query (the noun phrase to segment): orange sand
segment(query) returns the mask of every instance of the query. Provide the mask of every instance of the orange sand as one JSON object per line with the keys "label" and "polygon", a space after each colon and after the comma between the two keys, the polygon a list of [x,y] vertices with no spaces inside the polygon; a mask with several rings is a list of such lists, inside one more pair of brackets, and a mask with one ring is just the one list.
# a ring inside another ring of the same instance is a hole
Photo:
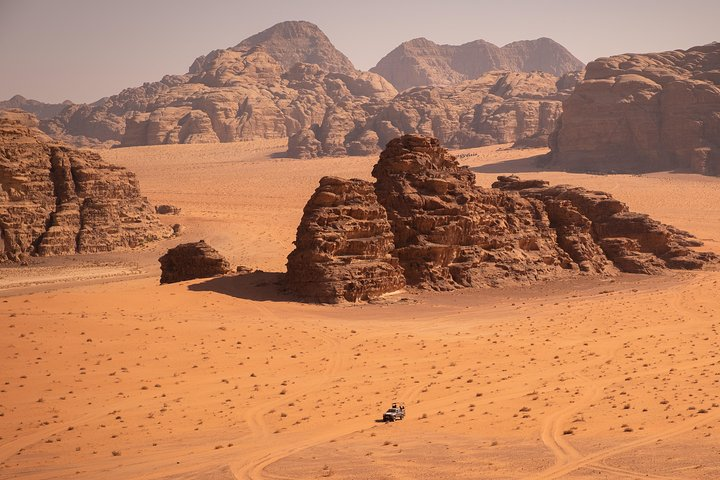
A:
{"label": "orange sand", "polygon": [[[277,158],[284,148],[282,140],[234,144],[143,147],[102,152],[107,159],[135,170],[150,201],[181,206],[182,214],[163,219],[187,227],[184,236],[142,251],[38,260],[29,268],[0,267],[0,479],[276,479],[329,477],[339,479],[617,478],[720,479],[720,271],[670,273],[657,277],[631,275],[542,283],[532,287],[435,293],[403,292],[366,306],[321,306],[289,302],[276,287],[305,202],[321,175],[369,178],[375,157],[296,160]],[[697,234],[709,249],[720,253],[720,178],[665,173],[641,176],[596,176],[534,171],[528,157],[545,150],[512,151],[498,146],[461,151],[475,155],[461,159],[476,170],[479,184],[488,186],[497,174],[509,172],[609,191],[635,209]],[[259,273],[159,286],[157,257],[171,244],[204,238],[234,263],[264,269]],[[408,418],[392,425],[375,422],[394,399],[406,402]]]}

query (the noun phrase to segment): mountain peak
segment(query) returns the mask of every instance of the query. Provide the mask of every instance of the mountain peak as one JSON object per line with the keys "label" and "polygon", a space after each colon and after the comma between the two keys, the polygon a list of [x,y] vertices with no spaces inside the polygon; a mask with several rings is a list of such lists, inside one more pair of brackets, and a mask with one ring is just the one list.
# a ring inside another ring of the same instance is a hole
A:
{"label": "mountain peak", "polygon": [[388,80],[399,90],[417,86],[453,84],[462,81],[477,78],[484,73],[493,70],[504,70],[528,72],[539,70],[558,76],[571,71],[582,69],[584,65],[561,45],[549,38],[543,37],[538,39],[518,41],[499,47],[484,40],[476,40],[460,45],[439,45],[425,38],[417,38],[403,43],[383,58],[371,71],[380,74]]}
{"label": "mountain peak", "polygon": [[291,68],[298,63],[308,63],[318,65],[331,72],[344,73],[354,73],[355,69],[351,61],[336,48],[320,28],[311,22],[303,21],[286,21],[277,24],[244,40],[234,47],[233,50],[245,50],[255,47],[261,47],[287,70]]}

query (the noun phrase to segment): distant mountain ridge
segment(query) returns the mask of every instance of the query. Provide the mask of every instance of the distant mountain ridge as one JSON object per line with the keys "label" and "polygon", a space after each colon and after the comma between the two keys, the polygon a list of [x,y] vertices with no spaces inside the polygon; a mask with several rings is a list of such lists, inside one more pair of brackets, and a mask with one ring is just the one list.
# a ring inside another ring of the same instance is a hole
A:
{"label": "distant mountain ridge", "polygon": [[[185,74],[164,76],[161,80],[126,89],[91,104],[68,104],[41,119],[41,130],[56,139],[84,147],[134,146],[167,144],[235,142],[244,140],[287,137],[291,139],[298,156],[333,155],[363,155],[378,151],[389,139],[402,133],[433,132],[450,144],[460,146],[516,141],[529,136],[538,136],[535,141],[543,144],[558,114],[565,86],[556,87],[557,77],[549,72],[547,77],[524,73],[525,77],[508,77],[509,70],[481,78],[488,65],[505,65],[493,45],[478,40],[467,52],[471,57],[455,56],[462,64],[477,63],[471,73],[480,72],[473,87],[460,87],[464,73],[452,78],[455,89],[420,92],[401,97],[389,81],[378,73],[358,71],[344,54],[336,49],[319,27],[306,21],[290,21],[277,24],[229,48],[215,50],[196,58]],[[526,85],[522,99],[514,88],[507,94],[494,89],[495,82],[502,86],[508,81]],[[519,42],[511,48],[523,52],[537,49],[536,43]],[[471,56],[479,49],[485,49],[495,60],[483,63],[482,56]],[[463,115],[462,132],[455,135],[449,131],[460,123]],[[518,56],[532,58],[538,55],[524,54]]]}
{"label": "distant mountain ridge", "polygon": [[59,114],[66,106],[74,104],[68,100],[58,104],[46,103],[31,99],[28,99],[20,95],[16,95],[5,101],[0,101],[0,110],[20,109],[33,114],[41,120],[51,118]]}
{"label": "distant mountain ridge", "polygon": [[583,69],[584,64],[570,53],[566,48],[549,38],[543,38],[513,42],[501,47],[483,40],[477,40],[460,45],[441,45],[425,38],[417,38],[403,43],[386,55],[370,71],[381,75],[393,84],[399,91],[418,86],[449,85],[477,78],[488,71],[503,70],[523,72],[541,71],[558,76]]}

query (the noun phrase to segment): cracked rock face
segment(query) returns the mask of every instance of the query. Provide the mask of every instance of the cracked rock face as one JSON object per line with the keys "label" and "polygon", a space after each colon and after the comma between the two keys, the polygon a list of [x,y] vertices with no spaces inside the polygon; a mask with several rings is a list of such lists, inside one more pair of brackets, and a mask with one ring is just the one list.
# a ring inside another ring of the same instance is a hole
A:
{"label": "cracked rock face", "polygon": [[558,240],[575,261],[589,271],[605,270],[597,267],[611,264],[622,272],[651,274],[658,273],[663,269],[701,269],[706,263],[716,260],[713,254],[697,252],[689,248],[703,245],[689,233],[661,223],[644,214],[629,211],[627,206],[607,193],[566,185],[549,186],[547,182],[535,180],[523,181],[514,176],[498,177],[493,187],[508,191],[518,191],[524,198],[540,200],[548,212],[551,224],[558,231]]}
{"label": "cracked rock face", "polygon": [[372,173],[377,180],[374,186],[364,181],[325,177],[307,205],[298,232],[295,251],[288,257],[288,281],[291,288],[304,297],[323,302],[353,301],[370,299],[403,286],[449,291],[458,288],[528,284],[534,281],[580,275],[611,275],[619,272],[655,274],[665,269],[697,269],[717,260],[714,254],[695,252],[691,247],[702,245],[692,235],[628,210],[627,206],[608,194],[564,185],[550,186],[544,181],[501,176],[491,189],[476,186],[474,173],[462,166],[434,138],[406,135],[388,143]]}
{"label": "cracked rock face", "polygon": [[518,195],[476,187],[474,174],[466,167],[462,167],[434,138],[407,135],[389,142],[373,170],[373,175],[377,180],[375,187],[379,202],[386,208],[393,229],[396,252],[409,285],[440,290],[474,286],[498,286],[511,282],[522,283],[554,276],[563,270],[575,268],[572,260],[557,244],[555,231],[551,228],[547,214],[539,202],[523,199]]}
{"label": "cracked rock face", "polygon": [[8,260],[17,261],[28,255],[43,256],[101,252],[122,248],[135,248],[171,235],[171,229],[160,224],[146,199],[142,197],[134,174],[120,167],[107,164],[95,153],[80,151],[55,142],[33,127],[38,123],[30,115],[18,110],[0,114],[0,261]]}
{"label": "cracked rock face", "polygon": [[587,65],[585,77],[563,105],[563,113],[556,130],[549,139],[552,152],[550,164],[571,171],[638,172],[663,171],[676,169],[709,175],[720,175],[720,44],[715,43],[683,50],[646,54],[625,54],[596,60]]}
{"label": "cracked rock face", "polygon": [[367,300],[404,288],[405,280],[397,259],[393,255],[393,236],[385,210],[378,202],[371,183],[358,179],[347,180],[334,177],[323,177],[318,188],[308,202],[298,229],[295,250],[288,256],[287,271],[287,280],[289,288],[308,300],[326,303]]}
{"label": "cracked rock face", "polygon": [[161,275],[160,284],[173,283],[192,279],[212,277],[229,273],[231,269],[229,262],[213,248],[203,241],[181,244],[169,250],[159,260],[161,267]]}

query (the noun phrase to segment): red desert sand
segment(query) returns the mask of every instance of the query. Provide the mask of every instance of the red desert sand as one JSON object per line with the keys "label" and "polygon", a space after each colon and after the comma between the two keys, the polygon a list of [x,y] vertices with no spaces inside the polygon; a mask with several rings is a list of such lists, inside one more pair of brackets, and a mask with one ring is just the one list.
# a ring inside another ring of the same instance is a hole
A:
{"label": "red desert sand", "polygon": [[[287,139],[227,144],[139,147],[101,152],[104,159],[134,171],[151,203],[178,206],[181,214],[161,217],[164,222],[183,224],[183,235],[139,251],[34,259],[28,267],[5,265],[0,269],[0,479],[287,479],[291,478],[388,479],[568,478],[573,479],[649,478],[720,479],[720,271],[671,271],[655,276],[625,274],[539,282],[530,286],[459,290],[451,292],[401,291],[368,304],[318,305],[295,302],[278,287],[305,203],[323,175],[368,179],[378,156],[300,160],[281,159]],[[538,171],[530,157],[548,149],[512,150],[503,145],[461,151],[460,162],[473,168],[479,185],[487,187],[502,173],[607,191],[636,211],[691,232],[705,242],[704,250],[720,253],[720,178],[670,173],[601,176]],[[204,239],[235,265],[261,271],[161,285],[158,258],[174,245]],[[404,402],[408,413],[402,422],[378,422],[393,401]]]}

